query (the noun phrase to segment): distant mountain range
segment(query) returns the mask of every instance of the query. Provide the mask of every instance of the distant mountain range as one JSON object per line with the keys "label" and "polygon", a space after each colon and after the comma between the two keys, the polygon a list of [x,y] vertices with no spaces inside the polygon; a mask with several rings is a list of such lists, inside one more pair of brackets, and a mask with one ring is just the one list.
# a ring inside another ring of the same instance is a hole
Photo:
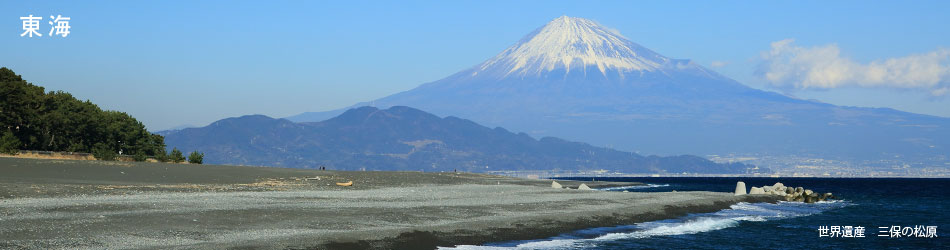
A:
{"label": "distant mountain range", "polygon": [[383,110],[372,107],[362,107],[349,110],[336,117],[321,122],[295,123],[285,119],[274,119],[260,114],[220,120],[205,127],[176,130],[163,132],[167,144],[186,152],[196,150],[205,153],[205,163],[313,168],[324,166],[330,169],[355,170],[473,171],[512,170],[607,170],[631,173],[743,173],[752,166],[741,164],[718,164],[700,157],[686,155],[669,157],[647,156],[548,137],[537,139],[523,133],[516,134],[502,128],[488,128],[471,121],[450,116],[443,118],[409,107],[396,106]]}
{"label": "distant mountain range", "polygon": [[[500,126],[517,131],[524,131],[533,136],[552,136],[625,150],[665,155],[680,154],[729,154],[807,155],[893,159],[950,155],[950,119],[881,108],[842,107],[815,101],[792,98],[781,94],[753,89],[688,60],[671,59],[645,48],[590,20],[565,16],[556,19],[528,35],[508,49],[480,64],[437,81],[379,99],[350,106],[357,107],[372,104],[377,107],[410,106],[440,115],[464,117],[488,126]],[[305,113],[286,118],[298,122],[321,121],[342,113],[349,108],[329,111]]]}

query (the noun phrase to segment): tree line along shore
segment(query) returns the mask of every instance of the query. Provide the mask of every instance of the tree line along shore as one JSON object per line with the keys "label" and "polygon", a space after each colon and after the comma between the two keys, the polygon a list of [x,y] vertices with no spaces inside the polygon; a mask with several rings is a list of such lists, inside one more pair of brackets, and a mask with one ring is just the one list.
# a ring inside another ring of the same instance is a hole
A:
{"label": "tree line along shore", "polygon": [[[150,158],[162,162],[183,162],[187,160],[177,148],[167,153],[163,136],[148,132],[143,124],[125,112],[104,110],[88,100],[82,101],[63,91],[47,91],[42,87],[28,82],[8,68],[2,67],[0,71],[0,122],[0,153],[16,155],[23,151],[88,153],[98,160],[130,159],[136,161],[145,161]],[[191,153],[187,159],[190,163],[202,163],[204,154],[196,151]],[[64,156],[70,153],[57,153]]]}

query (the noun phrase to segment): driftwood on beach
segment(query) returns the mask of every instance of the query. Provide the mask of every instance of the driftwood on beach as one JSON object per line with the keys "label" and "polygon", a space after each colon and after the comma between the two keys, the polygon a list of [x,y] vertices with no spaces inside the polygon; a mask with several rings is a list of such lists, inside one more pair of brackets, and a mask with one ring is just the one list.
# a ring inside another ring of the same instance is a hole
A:
{"label": "driftwood on beach", "polygon": [[353,185],[353,181],[349,181],[347,182],[337,182],[336,185],[341,186],[342,186],[346,187],[351,186]]}

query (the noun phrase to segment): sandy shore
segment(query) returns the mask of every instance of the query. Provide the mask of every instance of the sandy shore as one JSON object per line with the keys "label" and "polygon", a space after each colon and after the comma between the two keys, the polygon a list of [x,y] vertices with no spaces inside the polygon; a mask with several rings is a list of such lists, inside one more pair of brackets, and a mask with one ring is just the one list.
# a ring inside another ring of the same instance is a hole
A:
{"label": "sandy shore", "polygon": [[[549,181],[464,173],[372,172],[349,172],[249,167],[0,158],[0,241],[0,248],[222,248],[234,247],[326,249],[351,248],[422,248],[548,237],[584,228],[618,225],[683,216],[688,213],[716,211],[742,201],[754,202],[773,201],[773,197],[753,196],[734,196],[730,193],[698,192],[654,193],[629,193],[551,189]],[[593,187],[611,187],[630,183],[587,182]],[[354,187],[340,187],[333,183],[354,180]],[[561,182],[575,187],[579,182]]]}

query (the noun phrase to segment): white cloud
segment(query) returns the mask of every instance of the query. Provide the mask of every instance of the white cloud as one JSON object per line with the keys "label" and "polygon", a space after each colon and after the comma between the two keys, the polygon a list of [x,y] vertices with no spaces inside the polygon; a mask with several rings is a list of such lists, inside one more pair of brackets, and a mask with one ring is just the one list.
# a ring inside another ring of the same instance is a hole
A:
{"label": "white cloud", "polygon": [[873,61],[869,63],[863,64],[841,56],[839,47],[834,44],[811,47],[795,46],[792,38],[771,43],[771,51],[762,52],[762,62],[758,73],[773,85],[781,87],[810,88],[819,88],[826,89],[849,86],[866,87],[888,87],[925,90],[936,96],[940,96],[950,94],[950,49],[940,49],[926,53]]}
{"label": "white cloud", "polygon": [[713,68],[719,68],[725,66],[729,64],[729,62],[725,61],[713,61],[711,62],[710,62],[709,66]]}
{"label": "white cloud", "polygon": [[935,96],[943,96],[949,94],[950,94],[950,87],[944,87],[942,88],[936,89],[931,91],[931,94]]}

